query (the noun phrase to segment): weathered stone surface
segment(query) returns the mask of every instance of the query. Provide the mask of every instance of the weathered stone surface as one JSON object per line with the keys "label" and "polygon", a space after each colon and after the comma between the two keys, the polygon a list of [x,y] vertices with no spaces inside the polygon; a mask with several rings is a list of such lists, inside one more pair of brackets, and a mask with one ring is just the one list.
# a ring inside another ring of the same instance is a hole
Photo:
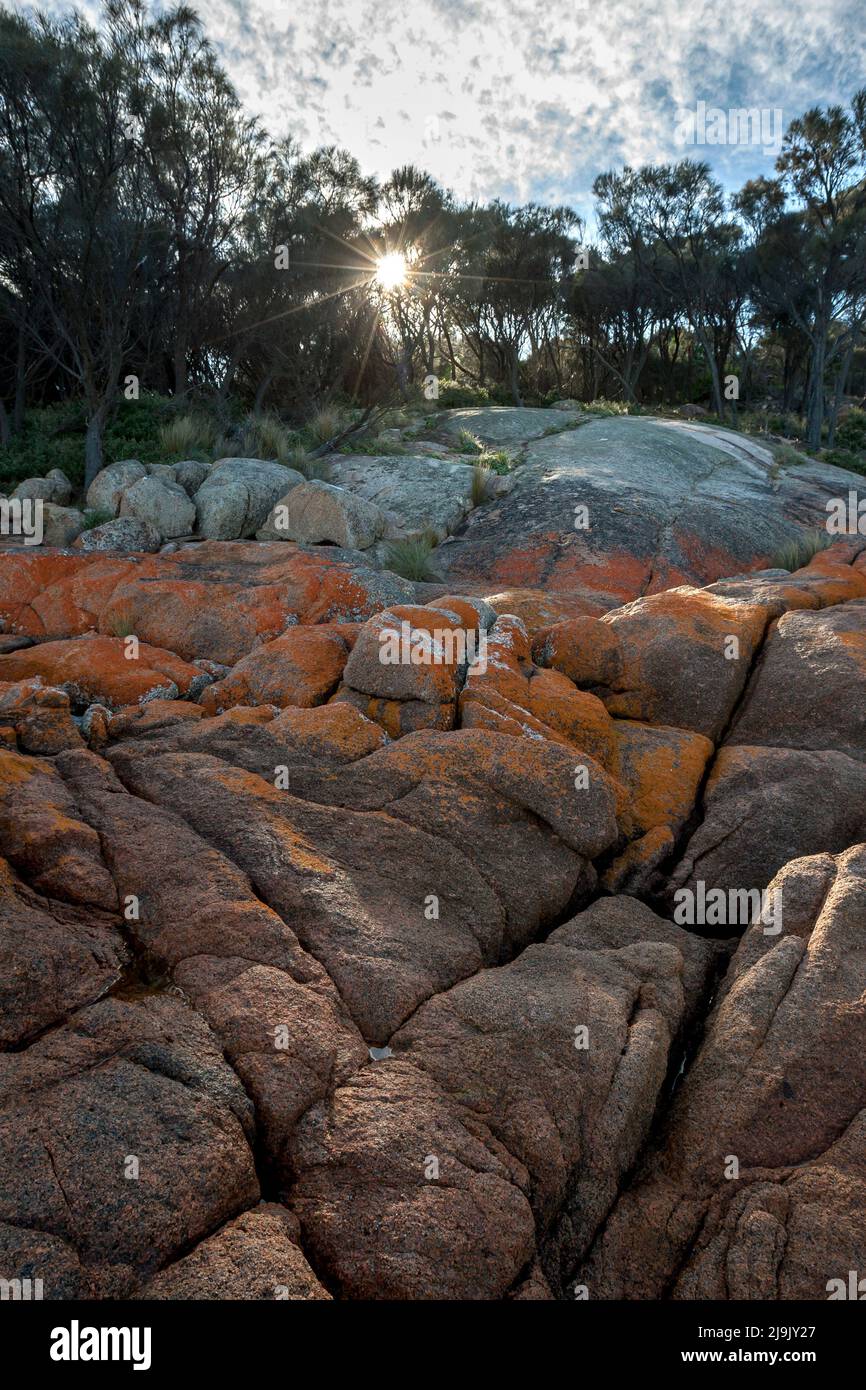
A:
{"label": "weathered stone surface", "polygon": [[145,1299],[174,1300],[327,1300],[331,1297],[318,1281],[299,1248],[296,1220],[286,1208],[273,1204],[263,1204],[238,1217],[204,1240],[189,1254],[159,1273],[136,1296]]}
{"label": "weathered stone surface", "polygon": [[563,411],[563,415],[551,415],[548,410],[540,408],[494,407],[470,407],[449,411],[444,418],[441,426],[447,435],[457,438],[465,431],[485,444],[493,446],[511,445],[516,446],[579,423],[582,416],[580,408],[569,410],[565,402],[557,408]]}
{"label": "weathered stone surface", "polygon": [[[198,460],[183,460],[171,465],[171,473],[174,481],[184,488],[190,497],[194,497],[210,472],[210,465]],[[153,473],[154,467],[150,466],[148,471]]]}
{"label": "weathered stone surface", "polygon": [[132,517],[157,533],[165,539],[190,534],[195,524],[196,509],[185,491],[179,484],[148,475],[125,489],[120,502],[120,515]]}
{"label": "weathered stone surface", "polygon": [[[21,1233],[3,1276],[11,1279],[35,1261],[46,1297],[125,1297],[163,1264],[259,1197],[251,1147],[253,1127],[250,1103],[203,1020],[178,1000],[165,997],[130,1002],[108,999],[78,1012],[72,1021],[33,1043],[25,1052],[0,1054],[0,1171],[15,1174],[15,1184],[0,1189],[0,1223],[8,1223]],[[46,1229],[57,1242],[46,1247]]]}
{"label": "weathered stone surface", "polygon": [[347,455],[338,457],[331,466],[330,475],[331,482],[375,505],[386,515],[386,539],[415,538],[431,531],[441,540],[459,527],[472,508],[473,468],[470,464],[409,455],[352,457]]}
{"label": "weathered stone surface", "polygon": [[306,549],[289,544],[204,543],[144,558],[77,553],[67,556],[20,551],[4,558],[0,573],[0,619],[7,632],[43,637],[75,637],[96,627],[110,634],[120,621],[144,642],[169,649],[187,660],[202,657],[232,665],[260,642],[271,640],[295,623],[351,622],[365,619],[390,604],[413,600],[414,585],[395,576],[380,574],[366,566],[358,553],[338,550]]}
{"label": "weathered stone surface", "polygon": [[216,713],[240,704],[309,707],[323,703],[339,683],[349,652],[349,644],[340,631],[330,626],[298,627],[290,629],[282,636],[257,648],[238,663],[226,678],[210,686],[202,695],[201,702],[208,713]]}
{"label": "weathered stone surface", "polygon": [[780,619],[765,648],[758,668],[728,739],[728,743],[812,750],[833,750],[866,761],[866,601],[855,601],[819,612],[790,612]]}
{"label": "weathered stone surface", "polygon": [[866,1108],[866,1061],[862,1047],[864,976],[862,929],[866,907],[866,847],[861,845],[839,856],[821,855],[793,862],[773,881],[784,902],[784,931],[768,936],[760,925],[750,927],[735,956],[698,1051],[675,1098],[667,1125],[609,1218],[578,1278],[593,1298],[696,1298],[827,1299],[832,1279],[847,1281],[848,1271],[865,1267],[866,1237],[860,1213],[866,1190],[864,1115]]}
{"label": "weathered stone surface", "polygon": [[66,691],[53,687],[44,687],[41,678],[37,677],[16,682],[0,681],[0,740],[10,746],[16,746],[25,752],[48,755],[81,745],[81,736],[70,713],[70,700]]}
{"label": "weathered stone surface", "polygon": [[85,1005],[94,1002],[119,982],[128,954],[117,919],[90,906],[85,910],[52,901],[29,890],[4,860],[0,860],[0,1049],[20,1046]]}
{"label": "weathered stone surface", "polygon": [[257,537],[262,540],[287,540],[311,543],[327,543],[360,550],[369,549],[385,532],[386,518],[380,507],[365,498],[350,491],[319,480],[304,480],[276,503]]}
{"label": "weathered stone surface", "polygon": [[159,692],[167,699],[179,694],[196,694],[210,679],[197,668],[175,656],[173,652],[140,642],[134,659],[128,658],[124,638],[93,635],[88,637],[40,644],[28,649],[0,656],[0,680],[17,681],[39,678],[66,691],[73,703],[79,706],[95,702],[115,706],[145,701]]}
{"label": "weathered stone surface", "polygon": [[720,749],[704,791],[703,820],[690,839],[671,878],[671,887],[694,887],[699,881],[716,888],[764,888],[778,870],[791,860],[823,850],[838,852],[866,837],[866,764],[843,753],[736,745]]}
{"label": "weathered stone surface", "polygon": [[12,498],[30,499],[34,500],[38,499],[55,504],[62,508],[68,507],[73,495],[72,486],[65,474],[60,469],[53,469],[43,477],[33,477],[25,479],[17,485],[10,494]]}
{"label": "weathered stone surface", "polygon": [[76,548],[89,552],[135,551],[145,553],[152,553],[161,549],[162,535],[155,527],[132,516],[121,516],[81,532],[76,542]]}
{"label": "weathered stone surface", "polygon": [[[826,522],[826,500],[847,495],[849,488],[866,498],[863,477],[815,461],[777,473],[771,452],[737,433],[686,422],[627,417],[597,419],[546,437],[537,437],[565,417],[541,411],[486,408],[452,413],[449,428],[466,428],[488,442],[529,439],[513,490],[501,503],[477,510],[457,537],[447,541],[437,551],[438,570],[458,585],[478,578],[504,586],[527,586],[620,603],[683,583],[704,584],[766,564],[777,550]],[[588,529],[575,529],[576,507],[588,507]]]}
{"label": "weathered stone surface", "polygon": [[88,508],[95,511],[106,512],[115,517],[119,514],[123,495],[125,491],[147,475],[147,469],[139,460],[123,460],[107,466],[99,472],[87,490],[86,503]]}
{"label": "weathered stone surface", "polygon": [[119,905],[115,885],[105,864],[98,835],[81,817],[70,792],[49,760],[27,757],[6,749],[0,749],[0,851],[34,890],[48,898],[115,911]]}
{"label": "weathered stone surface", "polygon": [[64,548],[72,545],[84,528],[84,515],[76,509],[60,506],[50,502],[44,502],[41,509],[42,527],[42,546]]}
{"label": "weathered stone surface", "polygon": [[[293,1161],[300,1175],[291,1192],[291,1206],[300,1219],[305,1246],[343,1297],[374,1299],[482,1299],[504,1295],[533,1252],[533,1218],[527,1197],[528,1175],[492,1136],[483,1123],[451,1102],[432,1079],[405,1061],[390,1060],[367,1067],[304,1117],[293,1144]],[[428,1178],[431,1158],[438,1164],[438,1178]]]}
{"label": "weathered stone surface", "polygon": [[[278,790],[273,783],[203,754],[160,752],[159,740],[119,745],[108,754],[125,784],[138,795],[176,812],[250,875],[263,899],[291,924],[303,945],[324,965],[364,1035],[374,1043],[382,1043],[423,999],[519,948],[567,904],[583,879],[586,862],[616,838],[615,793],[602,769],[594,765],[589,789],[574,796],[572,752],[548,742],[525,748],[502,736],[463,731],[450,734],[414,734],[341,768],[309,775],[287,763],[289,791]],[[201,725],[182,736],[201,735]]]}
{"label": "weathered stone surface", "polygon": [[713,954],[706,944],[660,920],[638,902],[630,915],[623,899],[619,914],[600,905],[554,932],[544,944],[531,945],[510,965],[482,972],[425,1004],[391,1041],[395,1054],[433,1076],[446,1093],[483,1121],[508,1152],[528,1171],[536,1236],[547,1278],[559,1288],[571,1258],[586,1248],[644,1140],[667,1069],[671,1043],[685,1020],[684,963],[688,961],[693,1006],[706,984]]}
{"label": "weathered stone surface", "polygon": [[216,462],[195,494],[195,520],[197,532],[209,539],[226,540],[253,536],[264,524],[273,506],[293,488],[304,482],[303,474],[273,461],[230,458]]}
{"label": "weathered stone surface", "polygon": [[144,704],[124,706],[109,716],[107,731],[112,740],[144,737],[155,732],[162,732],[177,725],[195,723],[206,717],[206,712],[202,706],[179,700],[152,699]]}
{"label": "weathered stone surface", "polygon": [[682,828],[693,809],[708,763],[714,752],[713,744],[702,735],[689,733],[684,730],[644,724],[628,720],[617,720],[613,723],[617,747],[617,776],[627,790],[636,827],[644,832],[664,826],[675,836]]}
{"label": "weathered stone surface", "polygon": [[[388,700],[418,700],[433,705],[455,701],[457,695],[459,644],[455,636],[464,628],[461,618],[446,611],[431,607],[396,606],[385,610],[367,622],[358,634],[344,671],[345,680],[352,689]],[[411,659],[416,648],[419,660]]]}
{"label": "weathered stone surface", "polygon": [[[749,674],[752,657],[761,643],[769,616],[765,609],[732,602],[687,586],[637,601],[604,616],[602,623],[609,624],[618,643],[621,665],[604,698],[610,714],[693,730],[715,741],[722,734]],[[599,648],[599,667],[591,684],[602,686],[612,658],[607,648]]]}
{"label": "weathered stone surface", "polygon": [[[48,1297],[562,1299],[576,1277],[593,1298],[821,1298],[863,1260],[862,931],[866,877],[865,544],[852,537],[819,552],[801,571],[749,570],[770,532],[794,539],[839,473],[768,469],[762,447],[711,426],[604,420],[534,440],[530,412],[508,412],[524,436],[511,494],[442,548],[468,555],[474,533],[499,537],[490,565],[460,582],[415,584],[375,572],[357,549],[203,540],[156,554],[7,547],[0,572],[0,1278],[43,1277]],[[737,911],[674,925],[683,886],[700,895],[717,886],[738,890]],[[151,465],[138,483],[187,496],[205,465]],[[226,461],[220,505],[249,507],[245,467]],[[769,924],[738,909],[776,874]],[[676,446],[650,483],[648,431]],[[574,528],[581,477],[592,490],[589,532]],[[584,436],[595,465],[579,476],[570,463]],[[660,591],[696,573],[714,584]],[[450,476],[428,457],[426,482]]]}

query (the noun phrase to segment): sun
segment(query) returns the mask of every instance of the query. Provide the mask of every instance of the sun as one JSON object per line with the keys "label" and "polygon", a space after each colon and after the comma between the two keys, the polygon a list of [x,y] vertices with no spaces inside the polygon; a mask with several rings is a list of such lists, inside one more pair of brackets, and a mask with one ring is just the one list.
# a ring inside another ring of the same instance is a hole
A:
{"label": "sun", "polygon": [[407,264],[405,256],[397,251],[385,255],[378,259],[376,266],[376,281],[384,290],[395,290],[404,285],[407,277]]}

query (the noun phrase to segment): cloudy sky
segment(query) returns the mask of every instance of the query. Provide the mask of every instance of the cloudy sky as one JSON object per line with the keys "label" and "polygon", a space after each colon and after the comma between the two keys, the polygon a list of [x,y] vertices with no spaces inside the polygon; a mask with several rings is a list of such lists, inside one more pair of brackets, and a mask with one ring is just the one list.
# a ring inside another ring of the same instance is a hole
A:
{"label": "cloudy sky", "polygon": [[[293,134],[305,148],[336,141],[353,151],[366,171],[386,174],[400,163],[417,163],[464,197],[567,202],[586,214],[594,175],[609,166],[694,155],[708,160],[731,189],[759,171],[770,171],[774,155],[749,141],[684,145],[685,111],[758,107],[763,113],[763,138],[771,143],[787,121],[811,105],[845,101],[866,81],[866,34],[863,0],[570,0],[205,0],[193,2],[244,100],[276,134]],[[706,127],[711,136],[731,134],[709,112]],[[87,0],[80,7],[95,16],[99,6]],[[59,12],[67,6],[50,0],[46,7]]]}

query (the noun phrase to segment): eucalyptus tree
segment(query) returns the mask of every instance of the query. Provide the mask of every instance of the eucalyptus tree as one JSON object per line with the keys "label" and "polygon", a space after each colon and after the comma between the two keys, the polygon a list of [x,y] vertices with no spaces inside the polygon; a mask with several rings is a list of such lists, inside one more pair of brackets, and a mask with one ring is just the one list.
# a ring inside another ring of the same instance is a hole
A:
{"label": "eucalyptus tree", "polygon": [[129,67],[134,77],[129,97],[145,179],[141,191],[153,221],[165,227],[169,257],[162,291],[171,311],[171,352],[174,393],[184,395],[195,355],[201,351],[215,286],[233,262],[244,217],[263,175],[262,154],[266,138],[255,119],[246,115],[194,12],[183,5],[150,18],[142,0],[114,0],[106,7],[110,29],[134,60]]}
{"label": "eucalyptus tree", "polygon": [[138,144],[130,129],[129,93],[132,80],[129,54],[110,28],[100,33],[75,14],[59,22],[37,13],[24,29],[3,13],[0,107],[3,130],[0,188],[0,241],[19,272],[16,290],[21,306],[29,305],[27,328],[38,348],[69,379],[83,398],[87,417],[86,476],[89,481],[102,466],[102,435],[118,389],[143,292],[153,232],[142,193],[142,171]]}

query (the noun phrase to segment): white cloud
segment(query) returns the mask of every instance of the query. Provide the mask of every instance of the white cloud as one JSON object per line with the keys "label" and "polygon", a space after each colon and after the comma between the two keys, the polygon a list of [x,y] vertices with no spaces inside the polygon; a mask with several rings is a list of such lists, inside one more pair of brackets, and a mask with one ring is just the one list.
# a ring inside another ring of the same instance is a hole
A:
{"label": "white cloud", "polygon": [[592,177],[607,166],[700,154],[732,186],[772,163],[755,147],[684,150],[674,139],[678,109],[703,100],[712,105],[781,108],[786,121],[809,105],[845,100],[866,81],[866,36],[860,0],[666,0],[649,6],[638,0],[339,0],[210,0],[199,11],[244,101],[275,134],[293,134],[307,148],[334,141],[352,150],[366,170],[384,175],[401,163],[416,162],[463,197],[562,200],[588,211]]}

